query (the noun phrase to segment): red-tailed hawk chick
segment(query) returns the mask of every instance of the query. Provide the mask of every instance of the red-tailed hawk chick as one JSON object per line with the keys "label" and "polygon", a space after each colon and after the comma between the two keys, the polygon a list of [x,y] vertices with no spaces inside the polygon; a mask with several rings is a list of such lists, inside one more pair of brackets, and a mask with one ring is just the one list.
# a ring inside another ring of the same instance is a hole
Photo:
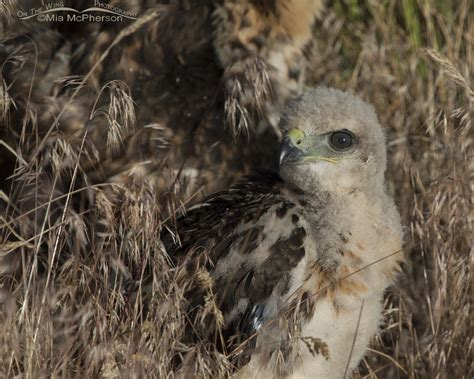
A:
{"label": "red-tailed hawk chick", "polygon": [[[384,136],[373,108],[354,96],[334,89],[318,88],[305,93],[291,103],[284,114],[280,125],[285,132],[280,154],[280,175],[261,174],[228,190],[213,195],[178,220],[177,229],[181,243],[170,249],[171,255],[187,262],[190,271],[199,276],[206,284],[188,291],[190,318],[194,320],[189,332],[202,342],[206,340],[217,344],[225,354],[235,355],[240,377],[291,377],[340,378],[350,374],[360,361],[382,318],[382,297],[385,289],[394,281],[401,259],[402,229],[398,212],[385,187],[386,149]],[[223,316],[222,321],[205,318],[203,312],[213,298]],[[170,238],[164,240],[170,246]]]}

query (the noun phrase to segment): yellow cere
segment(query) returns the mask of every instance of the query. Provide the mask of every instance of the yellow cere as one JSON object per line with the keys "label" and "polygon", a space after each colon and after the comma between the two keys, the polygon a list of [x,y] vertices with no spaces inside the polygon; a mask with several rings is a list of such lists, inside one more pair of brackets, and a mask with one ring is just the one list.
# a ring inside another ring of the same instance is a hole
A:
{"label": "yellow cere", "polygon": [[302,140],[304,137],[304,133],[300,130],[296,128],[292,128],[294,129],[290,129],[287,133],[287,137],[288,137],[293,141]]}

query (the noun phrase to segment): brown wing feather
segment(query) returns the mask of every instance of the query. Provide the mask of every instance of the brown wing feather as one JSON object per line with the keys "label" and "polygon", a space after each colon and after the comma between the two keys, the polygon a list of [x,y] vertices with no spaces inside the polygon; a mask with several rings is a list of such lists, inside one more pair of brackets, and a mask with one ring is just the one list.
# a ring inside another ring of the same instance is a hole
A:
{"label": "brown wing feather", "polygon": [[[229,190],[217,193],[207,198],[203,204],[190,210],[187,215],[177,219],[177,229],[180,239],[180,243],[173,244],[171,235],[164,236],[164,240],[172,257],[178,262],[187,262],[190,277],[205,269],[213,279],[211,289],[205,287],[196,280],[196,284],[185,294],[188,300],[190,325],[187,335],[189,339],[216,341],[221,352],[230,353],[245,341],[245,348],[239,352],[237,362],[238,367],[246,362],[255,343],[255,333],[265,321],[264,315],[266,302],[276,287],[286,287],[290,279],[290,270],[295,267],[304,255],[303,241],[307,232],[294,224],[288,210],[294,208],[297,213],[296,204],[287,198],[281,191],[285,183],[275,174],[264,173],[253,177]],[[279,219],[288,216],[290,232],[285,236],[278,236],[275,243],[269,248],[269,257],[260,265],[250,258],[264,238],[261,218],[269,212],[274,212]],[[224,326],[220,327],[214,316],[208,315],[204,320],[202,311],[208,301],[211,291],[215,296],[216,305],[224,316]],[[239,264],[231,268],[226,275],[214,275],[214,268],[220,260],[226,258],[229,254],[240,255]],[[233,312],[239,314],[228,317]]]}

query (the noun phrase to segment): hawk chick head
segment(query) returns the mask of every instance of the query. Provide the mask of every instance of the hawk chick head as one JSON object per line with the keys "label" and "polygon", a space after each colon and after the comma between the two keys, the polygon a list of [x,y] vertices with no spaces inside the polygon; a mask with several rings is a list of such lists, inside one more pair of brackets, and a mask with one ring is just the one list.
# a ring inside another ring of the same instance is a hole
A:
{"label": "hawk chick head", "polygon": [[280,155],[280,174],[288,183],[292,183],[306,192],[312,192],[320,190],[351,192],[356,191],[373,192],[375,196],[383,193],[384,174],[386,163],[385,138],[373,107],[353,95],[334,89],[320,87],[306,92],[291,102],[282,118],[281,127],[285,132]]}

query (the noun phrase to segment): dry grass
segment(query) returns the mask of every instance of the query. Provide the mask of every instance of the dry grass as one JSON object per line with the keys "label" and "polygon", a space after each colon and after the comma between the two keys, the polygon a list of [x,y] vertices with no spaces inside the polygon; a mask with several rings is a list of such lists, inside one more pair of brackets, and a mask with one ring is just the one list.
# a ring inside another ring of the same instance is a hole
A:
{"label": "dry grass", "polygon": [[[59,109],[42,130],[43,117],[35,94],[44,90],[33,78],[24,84],[25,97],[11,95],[12,87],[3,80],[0,164],[14,179],[2,182],[0,232],[0,377],[84,376],[173,377],[176,360],[184,360],[186,369],[206,377],[226,376],[233,367],[230,357],[219,353],[211,343],[191,344],[184,339],[186,320],[184,295],[187,288],[197,285],[206,291],[208,301],[200,316],[210,315],[217,325],[221,314],[213,307],[212,292],[201,272],[190,278],[183,267],[173,267],[160,241],[160,229],[197,195],[193,193],[183,196],[176,178],[164,189],[162,182],[174,178],[167,162],[157,163],[161,171],[151,178],[136,168],[120,184],[90,180],[113,165],[113,159],[131,143],[128,137],[141,126],[140,107],[135,104],[128,83],[107,81],[94,91],[86,86],[90,77],[121,42],[151,22],[167,18],[165,6],[149,11],[141,20],[120,31],[85,76],[70,72],[70,86]],[[360,368],[360,376],[372,378],[470,378],[474,376],[472,326],[472,172],[473,40],[472,12],[469,1],[389,1],[383,2],[338,0],[325,12],[316,26],[318,53],[312,54],[309,68],[310,84],[323,84],[354,90],[376,107],[389,139],[389,181],[406,225],[407,261],[397,287],[386,296],[386,324]],[[81,109],[76,103],[81,101],[92,124],[80,129],[61,129],[71,111]],[[262,82],[255,108],[268,96],[264,73],[256,64],[247,71]],[[18,71],[36,72],[36,65],[30,67],[20,51],[15,50],[8,55]],[[246,129],[251,116],[233,110],[231,123],[237,131]],[[94,119],[106,119],[107,130],[93,130]],[[160,136],[159,146],[172,146],[173,136]],[[101,157],[102,147],[108,146],[111,154]],[[13,31],[10,17],[3,27]],[[247,95],[237,88],[234,98]],[[157,126],[161,132],[175,125]]]}
{"label": "dry grass", "polygon": [[260,120],[264,111],[265,102],[271,97],[270,90],[270,81],[265,63],[257,57],[250,57],[239,63],[245,67],[243,69],[239,67],[243,74],[235,73],[236,68],[232,66],[224,73],[224,78],[226,90],[226,97],[224,107],[226,125],[233,131],[236,136],[242,133],[247,134],[250,132],[251,128],[255,126],[256,120]]}

